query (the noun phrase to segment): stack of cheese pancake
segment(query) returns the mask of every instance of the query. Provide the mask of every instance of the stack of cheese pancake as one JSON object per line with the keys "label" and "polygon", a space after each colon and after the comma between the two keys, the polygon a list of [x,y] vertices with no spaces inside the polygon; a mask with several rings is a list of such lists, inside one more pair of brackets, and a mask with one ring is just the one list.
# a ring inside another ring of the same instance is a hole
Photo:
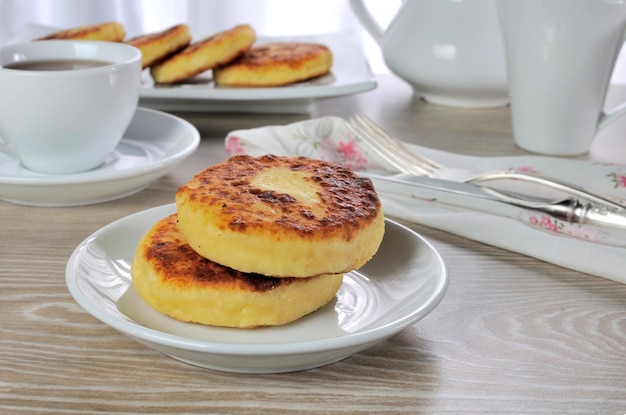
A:
{"label": "stack of cheese pancake", "polygon": [[[192,39],[188,26],[183,23],[159,32],[140,36],[125,41],[141,50],[143,68],[149,68],[152,77],[157,84],[172,84],[182,82],[211,69],[215,83],[220,86],[241,87],[275,87],[311,79],[329,73],[333,59],[330,49],[325,45],[301,42],[279,42],[256,46],[256,32],[249,24],[242,24],[192,43]],[[62,39],[78,39],[123,42],[126,34],[123,25],[117,22],[108,22],[99,24],[77,27],[53,33],[37,40]]]}
{"label": "stack of cheese pancake", "polygon": [[231,29],[221,32],[192,44],[162,61],[151,67],[150,72],[155,82],[168,84],[183,81],[205,71],[230,62],[248,50],[256,40],[256,33],[250,25],[240,25]]}
{"label": "stack of cheese pancake", "polygon": [[199,173],[186,184],[180,187],[176,195],[177,212],[159,221],[147,232],[138,245],[131,268],[133,285],[139,296],[156,310],[179,320],[217,326],[245,328],[280,325],[294,321],[326,305],[335,295],[342,283],[343,274],[364,265],[377,251],[384,235],[384,219],[380,201],[370,180],[356,176],[351,170],[332,163],[300,157],[282,157],[268,155],[260,157],[235,156],[223,163],[212,166]]}

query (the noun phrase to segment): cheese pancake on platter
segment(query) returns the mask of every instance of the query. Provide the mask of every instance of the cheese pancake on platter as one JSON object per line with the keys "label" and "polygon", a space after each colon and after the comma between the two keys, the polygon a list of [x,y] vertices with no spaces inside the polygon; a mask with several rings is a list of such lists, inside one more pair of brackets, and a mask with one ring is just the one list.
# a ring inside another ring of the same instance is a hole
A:
{"label": "cheese pancake on platter", "polygon": [[183,81],[205,71],[230,62],[248,50],[256,40],[256,33],[250,25],[244,24],[216,34],[203,40],[193,43],[167,59],[151,67],[150,73],[156,83],[169,84]]}
{"label": "cheese pancake on platter", "polygon": [[187,46],[191,41],[191,36],[189,28],[186,24],[180,24],[159,32],[136,37],[125,42],[138,48],[142,53],[142,67],[145,68],[151,66]]}
{"label": "cheese pancake on platter", "polygon": [[244,155],[232,157],[225,162],[210,167],[199,173],[186,184],[180,187],[176,195],[179,229],[192,248],[201,255],[216,262],[241,271],[279,277],[307,277],[325,274],[341,274],[360,267],[372,257],[381,243],[384,232],[384,217],[380,201],[370,180],[356,175],[349,169],[337,164],[303,157],[283,157],[268,155],[257,157]]}
{"label": "cheese pancake on platter", "polygon": [[266,87],[281,86],[314,78],[328,73],[332,65],[332,54],[328,46],[312,43],[287,42],[283,43],[272,43],[255,47],[230,64],[213,69],[213,76],[217,85],[223,86],[246,87]]}
{"label": "cheese pancake on platter", "polygon": [[104,23],[82,26],[55,32],[37,39],[35,40],[96,40],[103,41],[122,42],[126,35],[125,30],[123,25],[117,22],[108,22]]}
{"label": "cheese pancake on platter", "polygon": [[208,260],[192,250],[179,232],[176,225],[177,215],[173,214],[157,222],[142,238],[137,248],[131,267],[132,283],[139,296],[154,309],[178,320],[216,326],[247,328],[287,324],[324,306],[334,297],[342,283],[343,275],[324,275],[308,278],[274,278],[256,274],[243,273]]}

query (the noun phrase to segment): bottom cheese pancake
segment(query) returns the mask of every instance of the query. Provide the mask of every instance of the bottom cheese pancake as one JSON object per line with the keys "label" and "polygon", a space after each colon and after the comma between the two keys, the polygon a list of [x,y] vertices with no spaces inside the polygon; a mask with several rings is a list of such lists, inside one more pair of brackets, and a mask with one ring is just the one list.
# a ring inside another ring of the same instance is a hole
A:
{"label": "bottom cheese pancake", "polygon": [[126,35],[125,30],[123,25],[117,22],[107,22],[96,24],[76,27],[65,30],[58,31],[37,39],[38,40],[65,40],[69,39],[78,40],[94,40],[119,42],[123,41]]}
{"label": "bottom cheese pancake", "polygon": [[380,201],[370,180],[356,175],[349,169],[337,164],[303,157],[283,157],[268,155],[257,157],[241,155],[210,167],[199,173],[186,184],[180,187],[176,195],[179,229],[192,248],[201,255],[219,263],[241,271],[280,277],[307,277],[324,274],[341,274],[360,267],[371,258],[378,249],[384,235],[384,217]]}
{"label": "bottom cheese pancake", "polygon": [[189,28],[186,24],[179,24],[160,32],[139,36],[125,42],[141,50],[142,56],[142,68],[148,67],[162,60],[185,47],[191,42],[191,36]]}
{"label": "bottom cheese pancake", "polygon": [[256,33],[250,25],[244,24],[218,33],[210,37],[191,44],[178,53],[151,67],[150,73],[156,83],[167,84],[179,82],[192,77],[207,70],[212,69],[219,65],[225,64],[233,60],[250,48],[256,40]]}
{"label": "bottom cheese pancake", "polygon": [[224,86],[253,87],[265,87],[280,86],[306,80],[320,76],[329,72],[332,65],[332,54],[329,48],[324,45],[309,43],[291,42],[273,43],[254,47],[232,63],[213,69],[213,76],[217,85]]}
{"label": "bottom cheese pancake", "polygon": [[144,235],[137,248],[131,267],[132,283],[139,296],[157,311],[182,321],[218,326],[246,328],[287,324],[326,305],[334,296],[342,283],[343,275],[325,275],[309,278],[274,278],[256,274],[243,273],[221,265],[204,258],[191,249],[177,229],[176,223],[177,215],[173,214],[159,221]]}

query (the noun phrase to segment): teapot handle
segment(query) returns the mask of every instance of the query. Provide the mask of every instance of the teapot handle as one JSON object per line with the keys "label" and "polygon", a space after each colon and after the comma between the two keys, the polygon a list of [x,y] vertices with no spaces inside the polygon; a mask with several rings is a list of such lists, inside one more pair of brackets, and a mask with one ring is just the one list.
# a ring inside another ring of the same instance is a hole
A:
{"label": "teapot handle", "polygon": [[350,5],[354,13],[362,25],[365,30],[371,35],[379,46],[381,45],[382,39],[384,33],[383,29],[373,17],[365,4],[365,0],[350,0]]}

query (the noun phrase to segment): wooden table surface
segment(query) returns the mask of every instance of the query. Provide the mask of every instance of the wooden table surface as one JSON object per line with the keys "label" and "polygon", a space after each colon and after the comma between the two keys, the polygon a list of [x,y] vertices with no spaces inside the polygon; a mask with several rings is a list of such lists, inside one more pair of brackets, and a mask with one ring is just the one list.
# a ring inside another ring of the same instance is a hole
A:
{"label": "wooden table surface", "polygon": [[222,139],[231,130],[274,124],[285,124],[311,117],[366,112],[405,139],[439,149],[477,155],[525,154],[512,144],[509,108],[463,110],[432,105],[412,98],[409,87],[390,76],[381,76],[376,91],[315,102],[311,115],[181,114],[197,126],[203,137],[199,150],[186,162],[142,192],[120,200],[89,206],[65,208],[24,207],[0,201],[0,413],[250,413],[355,414],[365,413],[462,414],[626,414],[626,285],[562,268],[422,226],[411,225],[437,248],[447,265],[450,278],[448,292],[438,307],[421,321],[388,340],[341,362],[309,371],[274,375],[253,375],[226,373],[190,366],[146,348],[95,319],[74,302],[65,285],[65,265],[73,249],[92,232],[117,219],[137,211],[172,202],[177,187],[202,168],[226,158]]}

